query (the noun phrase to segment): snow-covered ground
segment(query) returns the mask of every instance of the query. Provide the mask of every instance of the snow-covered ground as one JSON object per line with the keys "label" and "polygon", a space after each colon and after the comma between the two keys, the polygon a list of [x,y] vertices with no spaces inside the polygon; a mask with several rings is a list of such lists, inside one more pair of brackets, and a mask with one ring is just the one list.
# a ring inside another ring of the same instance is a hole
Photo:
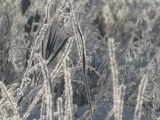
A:
{"label": "snow-covered ground", "polygon": [[[95,117],[94,115],[94,120],[105,120],[106,117],[109,112],[110,112],[111,108],[108,106],[106,106],[104,105],[100,107],[96,112]],[[123,115],[123,119],[126,120],[133,120],[134,114],[134,108],[130,107],[124,107]],[[75,113],[75,114],[77,117],[77,119],[74,120],[78,120],[78,118],[78,117],[83,115],[87,109],[84,105],[83,107],[79,107]],[[141,116],[141,120],[152,120],[151,113],[147,113],[147,114],[142,112]],[[160,120],[160,112],[156,112],[155,115],[157,118],[155,120]],[[159,119],[158,118],[159,116]]]}

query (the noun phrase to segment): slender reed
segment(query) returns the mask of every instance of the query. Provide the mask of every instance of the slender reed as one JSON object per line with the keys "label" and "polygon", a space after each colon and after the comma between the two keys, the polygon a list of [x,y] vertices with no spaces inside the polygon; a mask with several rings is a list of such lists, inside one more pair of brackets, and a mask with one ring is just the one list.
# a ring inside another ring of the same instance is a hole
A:
{"label": "slender reed", "polygon": [[64,104],[65,110],[64,119],[67,120],[72,120],[73,118],[72,114],[73,112],[73,95],[72,86],[71,82],[70,73],[67,69],[67,58],[64,62],[64,68],[65,82],[65,88],[64,92],[65,98],[65,106]]}
{"label": "slender reed", "polygon": [[58,116],[58,120],[64,120],[64,116],[63,105],[63,101],[61,97],[60,96],[57,100],[57,108]]}
{"label": "slender reed", "polygon": [[42,56],[36,53],[35,54],[35,55],[39,60],[41,67],[42,70],[41,70],[44,76],[44,80],[45,92],[46,101],[47,105],[46,103],[47,107],[47,120],[52,120],[53,118],[53,105],[52,92],[52,88],[51,83],[50,79],[51,81],[49,74],[47,66],[47,62],[42,58]]}
{"label": "slender reed", "polygon": [[143,76],[141,80],[141,82],[139,86],[138,94],[137,98],[137,102],[135,110],[134,120],[140,120],[141,114],[142,105],[143,101],[143,97],[145,90],[145,89],[147,85],[148,80],[148,76],[146,74],[144,75]]}
{"label": "slender reed", "polygon": [[120,86],[119,84],[118,77],[118,69],[116,60],[115,51],[114,43],[114,39],[111,38],[109,39],[108,40],[109,55],[110,61],[111,72],[113,87],[113,108],[114,116],[115,120],[122,120],[123,103],[123,99],[124,95],[125,86],[123,85]]}

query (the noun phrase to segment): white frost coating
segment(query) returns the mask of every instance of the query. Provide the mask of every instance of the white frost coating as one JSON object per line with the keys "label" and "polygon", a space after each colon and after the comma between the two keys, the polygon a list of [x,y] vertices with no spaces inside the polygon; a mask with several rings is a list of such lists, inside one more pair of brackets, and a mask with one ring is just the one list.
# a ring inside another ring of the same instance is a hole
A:
{"label": "white frost coating", "polygon": [[13,101],[12,97],[3,83],[0,81],[0,87],[3,91],[7,97],[7,98],[10,103],[14,113],[14,115],[13,119],[15,120],[19,120],[20,118],[17,107],[17,104]]}
{"label": "white frost coating", "polygon": [[122,120],[123,102],[123,100],[125,89],[125,87],[122,83],[121,87],[118,82],[118,68],[117,66],[115,53],[114,40],[115,39],[111,38],[109,39],[108,39],[109,55],[110,61],[111,73],[113,85],[113,104],[114,102],[113,108],[115,120]]}
{"label": "white frost coating", "polygon": [[147,75],[143,75],[141,82],[139,86],[138,94],[137,98],[137,102],[135,110],[134,120],[140,120],[141,114],[142,105],[143,101],[143,97],[145,90],[145,89],[147,85],[148,80],[148,76]]}
{"label": "white frost coating", "polygon": [[72,86],[71,82],[70,73],[67,69],[67,60],[65,60],[64,63],[64,67],[65,81],[65,88],[64,92],[65,96],[65,104],[64,108],[65,106],[64,120],[72,120],[73,118],[72,114],[73,112],[73,95]]}
{"label": "white frost coating", "polygon": [[57,100],[57,110],[58,120],[63,120],[64,118],[63,104],[63,101],[61,97],[60,96]]}

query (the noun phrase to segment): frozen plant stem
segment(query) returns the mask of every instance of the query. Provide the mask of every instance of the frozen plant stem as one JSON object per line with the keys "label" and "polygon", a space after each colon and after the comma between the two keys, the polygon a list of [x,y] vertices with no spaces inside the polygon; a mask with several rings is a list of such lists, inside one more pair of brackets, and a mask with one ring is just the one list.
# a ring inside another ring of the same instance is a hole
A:
{"label": "frozen plant stem", "polygon": [[37,37],[35,41],[35,43],[33,47],[32,48],[30,57],[28,61],[28,65],[24,74],[20,88],[21,93],[20,91],[19,97],[20,96],[22,96],[20,94],[23,94],[23,91],[25,88],[24,89],[25,85],[25,80],[27,77],[29,69],[31,69],[32,65],[33,58],[36,50],[38,49],[40,44],[44,38],[44,36],[48,27],[48,24],[44,24],[41,29],[38,36]]}
{"label": "frozen plant stem", "polygon": [[143,75],[141,82],[139,86],[138,94],[137,98],[137,102],[135,110],[134,120],[140,120],[141,114],[142,105],[143,101],[143,97],[145,90],[145,89],[147,85],[148,77],[145,73],[145,75]]}
{"label": "frozen plant stem", "polygon": [[63,105],[63,101],[61,97],[60,96],[57,100],[57,108],[58,116],[58,120],[63,120],[64,118],[63,114],[64,116]]}
{"label": "frozen plant stem", "polygon": [[81,50],[82,48],[81,43],[79,39],[78,34],[76,27],[78,24],[77,24],[74,12],[72,4],[74,4],[70,1],[72,0],[68,0],[70,7],[72,17],[73,25],[73,30],[75,34],[73,35],[75,35],[75,39],[77,43],[77,46],[79,58],[78,65],[81,60],[82,62],[82,57],[81,59],[82,54]]}
{"label": "frozen plant stem", "polygon": [[40,60],[38,61],[42,64],[41,65],[42,72],[44,76],[44,80],[45,92],[46,98],[47,112],[47,120],[52,120],[53,118],[53,104],[54,102],[52,98],[52,88],[51,83],[50,79],[51,81],[49,74],[47,66],[47,62],[42,58],[42,56],[36,53],[35,52],[35,56]]}
{"label": "frozen plant stem", "polygon": [[71,82],[70,73],[67,69],[67,59],[65,59],[64,62],[64,72],[65,78],[64,76],[65,80],[65,88],[64,92],[65,96],[65,103],[64,108],[65,106],[64,116],[64,120],[72,120],[73,118],[72,114],[73,112],[73,97],[72,86]]}
{"label": "frozen plant stem", "polygon": [[61,59],[60,59],[55,68],[52,72],[51,74],[50,72],[50,75],[52,78],[53,79],[59,71],[63,62],[65,59],[65,58],[69,53],[71,49],[73,41],[73,39],[71,38],[68,43],[67,43],[65,48],[66,48],[62,55]]}
{"label": "frozen plant stem", "polygon": [[109,55],[110,61],[111,73],[113,85],[113,108],[114,116],[115,120],[122,120],[123,102],[123,99],[125,87],[124,85],[120,86],[118,82],[118,69],[116,61],[115,51],[114,44],[114,39],[111,38],[109,39],[108,40]]}
{"label": "frozen plant stem", "polygon": [[3,91],[7,97],[8,100],[11,105],[12,109],[13,109],[14,115],[13,119],[15,120],[19,120],[20,118],[19,114],[18,113],[17,105],[16,104],[12,99],[12,97],[5,86],[5,84],[3,84],[0,80],[0,87]]}
{"label": "frozen plant stem", "polygon": [[44,91],[44,87],[42,87],[35,97],[33,101],[27,110],[23,117],[23,120],[26,120],[29,115],[30,115],[31,111],[34,107],[40,98]]}
{"label": "frozen plant stem", "polygon": [[82,42],[82,60],[83,72],[85,83],[85,84],[87,95],[88,100],[90,109],[91,119],[92,120],[94,119],[93,108],[92,110],[91,96],[91,92],[89,86],[89,84],[87,78],[87,73],[86,75],[87,71],[86,58],[86,54],[85,41],[84,37],[82,33],[82,31],[79,25],[77,25],[77,29]]}

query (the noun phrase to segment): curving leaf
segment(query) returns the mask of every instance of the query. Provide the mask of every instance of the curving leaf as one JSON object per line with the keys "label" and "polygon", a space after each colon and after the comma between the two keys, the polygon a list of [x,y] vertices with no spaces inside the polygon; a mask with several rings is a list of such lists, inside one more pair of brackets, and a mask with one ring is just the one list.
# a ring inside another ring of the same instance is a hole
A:
{"label": "curving leaf", "polygon": [[61,44],[52,57],[51,56],[47,65],[49,65],[55,58],[63,48],[68,40],[72,35],[69,35],[69,36],[65,38]]}

